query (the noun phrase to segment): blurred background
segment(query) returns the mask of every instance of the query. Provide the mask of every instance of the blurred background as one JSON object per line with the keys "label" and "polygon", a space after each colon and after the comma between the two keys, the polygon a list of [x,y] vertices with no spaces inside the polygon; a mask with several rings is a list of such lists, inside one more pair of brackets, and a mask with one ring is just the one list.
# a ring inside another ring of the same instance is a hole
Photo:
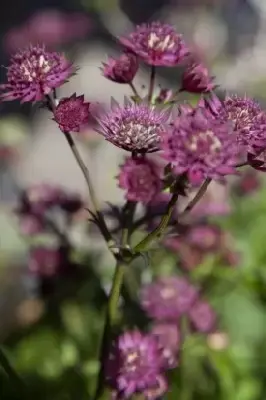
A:
{"label": "blurred background", "polygon": [[[23,234],[20,221],[14,213],[23,189],[35,184],[46,183],[63,186],[68,191],[77,193],[87,205],[87,190],[82,176],[63,137],[47,111],[37,105],[20,105],[16,102],[0,104],[0,339],[11,361],[32,388],[31,400],[36,395],[41,399],[88,399],[98,366],[95,356],[95,349],[102,326],[102,315],[106,297],[100,286],[99,280],[109,287],[114,263],[92,225],[88,226],[86,213],[80,210],[67,223],[68,234],[75,249],[71,263],[76,267],[70,273],[52,282],[29,271],[32,246],[56,246],[57,242],[48,235],[33,237]],[[0,23],[0,45],[1,83],[5,81],[5,69],[13,52],[29,44],[43,43],[52,49],[64,51],[79,68],[78,74],[60,89],[59,95],[85,94],[86,100],[109,104],[111,96],[121,102],[131,89],[107,80],[101,75],[100,66],[111,55],[119,54],[116,37],[140,23],[159,19],[171,23],[201,55],[212,70],[222,90],[254,97],[263,105],[266,100],[266,2],[261,0],[71,0],[10,0],[1,4]],[[213,368],[202,367],[204,372],[193,369],[189,382],[192,392],[181,393],[182,399],[262,400],[266,398],[266,247],[266,195],[263,173],[253,173],[237,189],[234,179],[228,188],[210,188],[210,200],[225,210],[221,219],[214,211],[214,220],[229,237],[230,251],[239,253],[240,261],[230,269],[213,256],[191,262],[198,265],[196,278],[214,273],[215,283],[210,292],[221,318],[221,330],[208,338],[210,347],[217,352],[213,356]],[[117,187],[114,179],[124,155],[122,151],[105,142],[90,129],[77,138],[79,148],[92,173],[94,183],[102,206],[109,202],[122,205],[123,194]],[[163,87],[177,86],[179,75],[175,69],[160,69],[156,80]],[[0,366],[0,400],[22,398],[9,383]],[[160,259],[158,270],[172,272],[176,262],[176,256],[167,252]],[[136,79],[136,85],[141,92],[148,78],[148,72],[143,65]],[[200,354],[196,350],[191,357],[192,365]],[[170,395],[174,399],[179,396],[178,388]],[[86,266],[80,269],[78,263]]]}

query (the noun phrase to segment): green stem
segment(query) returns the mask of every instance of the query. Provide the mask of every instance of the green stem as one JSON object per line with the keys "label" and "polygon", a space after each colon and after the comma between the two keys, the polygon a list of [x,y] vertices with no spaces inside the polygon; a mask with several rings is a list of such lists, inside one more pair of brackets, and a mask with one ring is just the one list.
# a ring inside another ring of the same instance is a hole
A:
{"label": "green stem", "polygon": [[[70,133],[63,131],[65,137],[69,145],[73,155],[82,172],[88,187],[91,200],[97,219],[97,224],[105,240],[110,251],[114,254],[113,247],[115,243],[109,230],[105,222],[105,220],[100,210],[97,199],[91,180],[89,171],[82,159],[74,141]],[[50,107],[52,112],[54,113],[56,109],[56,102],[54,96],[50,95],[47,95],[47,101]]]}
{"label": "green stem", "polygon": [[152,102],[153,92],[154,92],[155,80],[156,69],[155,66],[151,66],[151,70],[150,81],[148,97],[148,102],[150,103]]}
{"label": "green stem", "polygon": [[[104,390],[104,369],[103,369],[105,358],[108,355],[113,329],[116,326],[118,317],[118,308],[119,300],[126,268],[131,260],[127,262],[121,259],[117,258],[117,262],[113,280],[112,286],[108,300],[107,309],[102,340],[101,344],[100,355],[100,370],[97,379],[96,390],[93,399],[96,400],[100,398]],[[124,247],[127,245],[130,237],[130,231],[136,206],[136,202],[127,202],[124,208],[124,225],[122,231],[121,246]]]}
{"label": "green stem", "polygon": [[179,216],[179,218],[182,218],[186,216],[195,206],[200,200],[206,192],[210,183],[211,183],[211,178],[207,178],[203,183],[196,194],[193,198],[188,204],[184,210]]}
{"label": "green stem", "polygon": [[141,98],[134,84],[132,83],[134,82],[130,82],[129,85],[133,93],[137,99],[138,100],[142,99]]}
{"label": "green stem", "polygon": [[12,382],[13,382],[15,388],[21,389],[25,390],[25,385],[24,383],[18,374],[14,369],[10,363],[4,351],[0,348],[0,366],[3,369],[10,380]]}
{"label": "green stem", "polygon": [[167,207],[166,213],[162,218],[158,226],[151,232],[141,241],[133,248],[134,253],[139,253],[143,251],[147,251],[152,243],[156,240],[160,239],[160,238],[164,233],[169,223],[179,195],[178,191],[174,192],[176,193],[173,193],[172,197]]}

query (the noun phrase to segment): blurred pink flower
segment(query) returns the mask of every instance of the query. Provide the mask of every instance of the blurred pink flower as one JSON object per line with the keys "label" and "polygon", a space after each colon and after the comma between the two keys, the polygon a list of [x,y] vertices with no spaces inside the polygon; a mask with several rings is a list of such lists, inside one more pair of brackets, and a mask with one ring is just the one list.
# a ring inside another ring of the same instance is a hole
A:
{"label": "blurred pink flower", "polygon": [[21,25],[11,29],[6,34],[4,38],[4,46],[9,53],[15,51],[19,48],[27,46],[29,43],[33,44],[42,43],[49,47],[54,47],[65,44],[73,40],[81,39],[91,31],[92,27],[92,23],[87,15],[80,13],[74,13],[68,14],[55,9],[46,9],[33,14],[28,20]]}

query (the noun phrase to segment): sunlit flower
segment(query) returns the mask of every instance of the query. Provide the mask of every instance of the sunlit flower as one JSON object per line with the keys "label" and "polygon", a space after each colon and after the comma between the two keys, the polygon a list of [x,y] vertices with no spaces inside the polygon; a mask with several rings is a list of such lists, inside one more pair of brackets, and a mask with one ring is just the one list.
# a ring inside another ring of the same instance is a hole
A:
{"label": "sunlit flower", "polygon": [[153,22],[149,24],[143,24],[139,26],[128,36],[120,38],[120,42],[128,49],[135,53],[137,55],[145,62],[150,65],[172,67],[178,65],[184,58],[188,54],[188,50],[184,42],[181,34],[177,33],[175,29],[170,25],[157,22]]}
{"label": "sunlit flower", "polygon": [[7,69],[7,77],[8,83],[1,85],[1,89],[3,92],[1,95],[1,99],[5,101],[9,101],[18,99],[22,102],[33,102],[41,100],[47,95],[55,89],[60,86],[72,75],[74,71],[71,63],[65,59],[65,57],[59,53],[46,51],[45,47],[37,46],[30,46],[25,50],[18,52],[11,58],[11,62]]}
{"label": "sunlit flower", "polygon": [[124,106],[121,106],[116,102],[112,100],[111,109],[107,114],[103,114],[97,117],[99,125],[97,131],[103,135],[106,139],[118,147],[132,152],[139,153],[153,152],[158,150],[161,136],[165,129],[165,125],[169,116],[169,112],[158,110],[154,107],[144,103],[140,104],[133,104],[126,99]]}

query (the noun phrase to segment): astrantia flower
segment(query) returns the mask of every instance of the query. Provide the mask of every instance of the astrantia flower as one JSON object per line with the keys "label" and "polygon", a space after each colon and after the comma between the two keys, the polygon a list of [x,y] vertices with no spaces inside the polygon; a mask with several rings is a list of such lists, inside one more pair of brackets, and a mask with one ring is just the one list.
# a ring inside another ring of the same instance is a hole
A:
{"label": "astrantia flower", "polygon": [[164,375],[164,362],[161,351],[158,345],[158,342],[154,336],[149,334],[144,334],[136,330],[122,334],[112,346],[108,357],[105,361],[105,377],[108,384],[114,389],[113,398],[128,399],[135,394],[142,394],[146,400],[154,400],[161,396],[165,393],[167,386]]}
{"label": "astrantia flower", "polygon": [[61,99],[54,112],[54,119],[58,124],[60,128],[63,132],[79,132],[87,126],[89,122],[89,111],[90,103],[86,103],[84,100],[84,95],[78,96],[77,97],[75,92],[73,95],[67,98]]}
{"label": "astrantia flower", "polygon": [[166,363],[166,367],[169,369],[174,368],[177,364],[178,353],[180,345],[180,333],[176,323],[157,323],[152,326],[151,333],[153,335],[157,338],[159,345],[162,350],[162,354],[164,358]]}
{"label": "astrantia flower", "polygon": [[150,24],[144,24],[137,26],[134,32],[133,32],[127,37],[120,38],[120,42],[128,49],[132,51],[142,59],[146,63],[150,65],[157,66],[173,67],[180,63],[188,53],[188,50],[183,40],[182,35],[177,33],[175,29],[170,25],[157,22],[153,22]]}
{"label": "astrantia flower", "polygon": [[125,196],[127,200],[139,202],[146,204],[150,202],[162,189],[161,172],[160,167],[150,160],[143,158],[135,158],[129,157],[121,167],[120,172],[118,178],[119,183],[119,187],[125,190],[126,192]]}
{"label": "astrantia flower", "polygon": [[62,253],[57,249],[42,247],[37,247],[32,249],[30,253],[28,267],[30,272],[39,276],[44,277],[50,277],[56,275],[59,271],[59,270],[62,265],[62,259],[63,261]]}
{"label": "astrantia flower", "polygon": [[22,102],[32,102],[42,100],[44,96],[48,94],[56,88],[62,85],[73,73],[73,69],[72,64],[65,59],[64,56],[55,52],[49,52],[45,50],[45,47],[35,46],[31,46],[24,51],[20,51],[11,58],[11,63],[7,70],[7,77],[8,83],[1,85],[1,89],[5,92],[1,94],[1,99],[5,101],[9,101],[18,99]]}
{"label": "astrantia flower", "polygon": [[189,312],[189,316],[192,324],[195,329],[200,332],[205,333],[211,332],[215,325],[216,321],[216,314],[207,301],[199,301],[194,304],[194,305]]}
{"label": "astrantia flower", "polygon": [[139,66],[138,59],[136,55],[132,53],[128,52],[124,52],[119,58],[115,59],[111,57],[108,59],[107,63],[103,63],[103,66],[102,70],[103,74],[106,78],[118,83],[131,83],[133,80],[138,70]]}
{"label": "astrantia flower", "polygon": [[179,117],[177,117],[170,129],[169,128],[163,136],[162,145],[163,155],[166,160],[172,164],[174,172],[179,175],[186,172],[190,182],[194,185],[200,185],[205,178],[221,179],[226,175],[236,172],[234,166],[237,162],[237,158],[239,151],[234,134],[230,128],[230,124],[219,120],[215,120],[208,115],[203,108],[199,107],[193,110],[181,110]]}
{"label": "astrantia flower", "polygon": [[159,320],[176,322],[179,317],[190,309],[197,298],[198,293],[196,288],[189,283],[186,279],[173,276],[162,278],[155,282],[144,286],[141,293],[141,303],[144,310],[145,310],[149,317]]}
{"label": "astrantia flower", "polygon": [[242,98],[237,96],[227,97],[224,102],[224,107],[226,116],[233,124],[234,129],[237,135],[237,139],[239,143],[250,151],[253,151],[253,149],[261,148],[261,149],[266,147],[266,116],[260,107],[258,103],[253,100],[246,97]]}
{"label": "astrantia flower", "polygon": [[110,112],[97,118],[99,126],[96,130],[100,133],[109,141],[122,149],[137,153],[153,152],[159,150],[159,143],[162,135],[165,130],[165,125],[169,117],[169,113],[164,111],[158,110],[154,107],[144,103],[140,104],[131,104],[127,99],[124,106],[120,106],[117,102],[113,101]]}
{"label": "astrantia flower", "polygon": [[187,65],[182,77],[181,84],[181,90],[193,93],[206,93],[211,91],[215,88],[214,79],[209,73],[208,69],[202,63],[192,62]]}

